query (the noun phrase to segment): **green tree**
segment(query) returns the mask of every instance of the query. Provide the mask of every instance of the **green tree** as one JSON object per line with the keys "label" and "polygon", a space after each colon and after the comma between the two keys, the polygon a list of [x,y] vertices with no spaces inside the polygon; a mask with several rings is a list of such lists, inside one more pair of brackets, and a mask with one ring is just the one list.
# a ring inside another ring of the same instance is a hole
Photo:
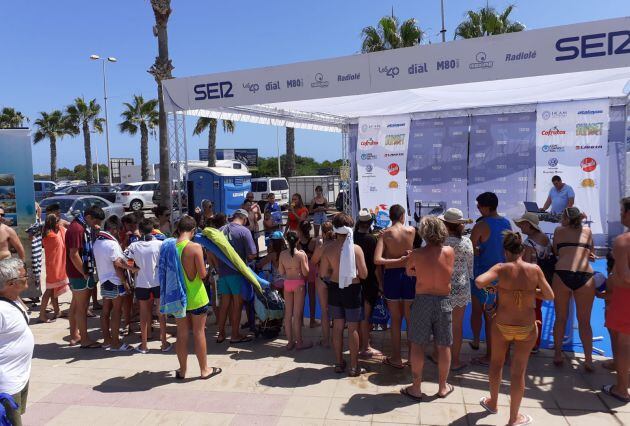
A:
{"label": "green tree", "polygon": [[96,103],[96,99],[92,99],[87,104],[83,97],[77,97],[72,105],[67,106],[66,110],[71,126],[72,134],[77,135],[83,133],[85,157],[86,162],[85,164],[87,172],[86,179],[87,183],[93,183],[91,150],[90,125],[97,133],[102,133],[103,127],[104,119],[99,117],[100,111],[100,105]]}
{"label": "green tree", "polygon": [[155,129],[159,121],[159,114],[156,108],[158,103],[157,99],[152,99],[145,102],[141,95],[134,95],[133,103],[123,103],[126,109],[120,114],[124,121],[119,124],[119,128],[122,133],[128,133],[133,136],[140,130],[141,171],[142,180],[145,181],[149,180],[149,151],[148,147],[149,133],[155,134]]}
{"label": "green tree", "polygon": [[[216,145],[217,119],[204,117],[200,117],[197,121],[196,125],[193,131],[193,135],[200,135],[208,128],[208,167],[215,167],[217,159],[216,156]],[[228,120],[221,120],[224,132],[229,133],[233,133],[235,130],[235,122]]]}
{"label": "green tree", "polygon": [[296,169],[295,139],[295,129],[291,127],[286,127],[286,158],[283,169],[284,169],[283,173],[285,177],[291,177],[295,175]]}
{"label": "green tree", "polygon": [[398,18],[393,15],[391,16],[385,16],[380,19],[376,27],[370,26],[363,28],[361,35],[363,40],[361,49],[362,53],[366,53],[414,46],[421,43],[425,33],[419,28],[415,19],[413,18],[408,19],[399,26]]}
{"label": "green tree", "polygon": [[55,110],[50,113],[40,112],[40,116],[34,123],[37,129],[33,137],[33,143],[36,144],[45,139],[49,139],[50,151],[50,172],[51,180],[57,181],[57,139],[61,139],[67,135],[73,134],[72,126],[67,116],[64,116],[60,110]]}
{"label": "green tree", "polygon": [[170,6],[170,0],[150,0],[156,24],[153,28],[153,33],[158,41],[158,55],[148,72],[154,76],[157,84],[157,94],[159,109],[159,148],[160,170],[160,182],[161,204],[167,206],[171,206],[170,175],[170,169],[169,150],[167,132],[167,119],[163,99],[163,93],[162,82],[163,80],[172,78],[173,65],[169,57],[168,46],[168,21],[172,10]]}
{"label": "green tree", "polygon": [[4,107],[0,112],[0,128],[19,128],[23,126],[24,121],[28,122],[28,118],[25,117],[21,112],[17,111],[13,108],[9,107]]}
{"label": "green tree", "polygon": [[525,26],[517,21],[512,21],[508,18],[515,6],[510,4],[500,14],[494,7],[486,7],[482,8],[477,11],[469,10],[466,14],[466,19],[459,24],[455,31],[455,38],[459,38],[468,39],[507,33],[518,32],[525,30]]}

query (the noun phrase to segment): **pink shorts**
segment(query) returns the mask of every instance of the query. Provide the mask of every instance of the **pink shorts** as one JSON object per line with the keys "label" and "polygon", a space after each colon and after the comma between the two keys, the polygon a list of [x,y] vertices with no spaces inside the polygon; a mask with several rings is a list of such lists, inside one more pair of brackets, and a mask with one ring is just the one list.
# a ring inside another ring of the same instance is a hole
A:
{"label": "pink shorts", "polygon": [[305,286],[305,283],[303,279],[285,279],[284,282],[284,291],[287,292],[293,292],[297,290],[300,286]]}

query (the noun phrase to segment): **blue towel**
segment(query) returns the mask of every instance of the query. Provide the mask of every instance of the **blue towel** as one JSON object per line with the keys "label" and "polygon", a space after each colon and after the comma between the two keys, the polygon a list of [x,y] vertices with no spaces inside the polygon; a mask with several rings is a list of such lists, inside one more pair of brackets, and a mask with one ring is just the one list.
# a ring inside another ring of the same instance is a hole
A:
{"label": "blue towel", "polygon": [[182,266],[178,255],[175,238],[170,238],[165,240],[161,247],[160,251],[158,267],[158,278],[160,286],[160,313],[174,316],[177,318],[182,318],[186,317],[187,296]]}
{"label": "blue towel", "polygon": [[8,418],[5,407],[1,402],[6,401],[9,407],[13,410],[18,410],[19,408],[18,404],[14,400],[11,395],[4,393],[0,393],[0,426],[12,426],[12,425]]}

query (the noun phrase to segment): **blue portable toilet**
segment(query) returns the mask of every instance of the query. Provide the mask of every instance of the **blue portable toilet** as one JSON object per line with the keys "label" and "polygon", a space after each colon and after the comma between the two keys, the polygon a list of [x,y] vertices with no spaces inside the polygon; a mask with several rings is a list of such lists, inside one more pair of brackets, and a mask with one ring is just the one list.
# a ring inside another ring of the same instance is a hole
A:
{"label": "blue portable toilet", "polygon": [[222,212],[229,216],[237,209],[240,208],[245,199],[246,194],[251,190],[251,174],[242,170],[220,167],[198,167],[188,173],[188,211],[193,212],[195,208],[201,205],[202,200],[206,199],[213,202],[215,212]]}

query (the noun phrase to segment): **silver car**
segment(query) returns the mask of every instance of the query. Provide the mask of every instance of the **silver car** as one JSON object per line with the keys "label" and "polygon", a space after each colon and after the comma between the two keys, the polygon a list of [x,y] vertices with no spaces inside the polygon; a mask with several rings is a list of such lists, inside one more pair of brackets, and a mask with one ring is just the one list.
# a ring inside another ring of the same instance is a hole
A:
{"label": "silver car", "polygon": [[124,209],[122,205],[112,203],[100,197],[96,196],[67,195],[63,196],[55,196],[44,199],[40,203],[42,211],[42,220],[45,220],[45,211],[47,206],[54,204],[59,204],[62,218],[68,221],[72,221],[78,212],[82,213],[92,206],[95,205],[102,208],[105,214],[105,220],[112,216],[116,216],[120,219],[124,214]]}

